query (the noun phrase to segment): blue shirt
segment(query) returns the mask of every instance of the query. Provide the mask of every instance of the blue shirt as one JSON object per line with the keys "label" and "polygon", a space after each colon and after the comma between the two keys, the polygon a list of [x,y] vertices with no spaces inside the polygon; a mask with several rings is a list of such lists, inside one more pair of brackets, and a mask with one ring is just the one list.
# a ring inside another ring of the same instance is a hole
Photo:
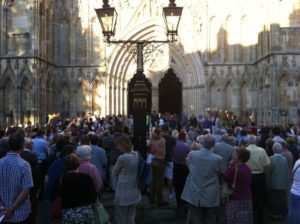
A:
{"label": "blue shirt", "polygon": [[40,137],[35,137],[37,138],[32,139],[33,145],[32,152],[37,156],[38,160],[39,163],[43,162],[47,157],[48,156],[49,148],[47,141]]}
{"label": "blue shirt", "polygon": [[[0,159],[0,203],[6,208],[11,207],[16,199],[22,191],[33,187],[33,182],[31,169],[30,164],[21,158],[19,154],[11,152],[9,152],[6,156]],[[19,222],[23,221],[27,219],[31,211],[30,200],[29,202],[29,196],[14,212],[12,217],[3,221],[8,222]]]}
{"label": "blue shirt", "polygon": [[91,145],[92,152],[91,159],[91,164],[95,165],[97,168],[102,179],[103,180],[105,179],[104,166],[106,166],[107,162],[107,159],[105,150],[103,148],[99,147],[96,145]]}
{"label": "blue shirt", "polygon": [[186,158],[190,151],[190,147],[186,142],[179,140],[176,145],[174,149],[174,153],[173,155],[174,157],[173,162],[176,164],[186,164]]}

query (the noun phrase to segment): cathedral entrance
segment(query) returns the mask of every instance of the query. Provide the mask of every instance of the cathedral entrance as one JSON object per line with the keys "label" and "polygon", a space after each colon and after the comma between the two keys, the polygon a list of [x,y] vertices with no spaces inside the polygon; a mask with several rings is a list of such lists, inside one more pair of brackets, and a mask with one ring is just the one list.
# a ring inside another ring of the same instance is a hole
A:
{"label": "cathedral entrance", "polygon": [[165,112],[180,114],[182,111],[182,83],[173,71],[174,70],[170,69],[168,71],[161,80],[159,84],[159,112],[162,113],[167,113]]}

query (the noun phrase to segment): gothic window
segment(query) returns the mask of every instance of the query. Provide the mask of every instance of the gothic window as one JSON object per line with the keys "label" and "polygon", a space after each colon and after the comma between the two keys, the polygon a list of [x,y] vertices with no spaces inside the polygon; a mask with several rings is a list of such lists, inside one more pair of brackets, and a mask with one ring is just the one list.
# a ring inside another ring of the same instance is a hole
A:
{"label": "gothic window", "polygon": [[81,64],[81,65],[86,63],[86,37],[85,30],[84,32],[82,25],[81,20],[82,19],[78,18],[75,23],[75,61],[76,64]]}
{"label": "gothic window", "polygon": [[212,84],[211,82],[210,89],[210,95],[209,93],[210,98],[209,100],[210,104],[210,108],[214,110],[219,109],[219,105],[218,100],[219,102],[218,95],[219,95],[218,92],[217,86],[215,82],[213,82]]}
{"label": "gothic window", "polygon": [[229,84],[228,82],[226,86],[225,101],[225,109],[230,111],[232,108],[232,102],[233,92],[233,88],[231,82],[229,82]]}
{"label": "gothic window", "polygon": [[31,94],[31,88],[32,90],[29,80],[26,78],[24,78],[21,84],[21,115],[22,115],[21,119],[21,123],[24,123],[30,120],[30,118],[31,112],[30,112],[32,107],[31,100],[32,95]]}
{"label": "gothic window", "polygon": [[242,112],[246,112],[249,108],[250,110],[251,104],[251,96],[249,91],[249,87],[246,82],[244,82],[241,87],[241,104]]}
{"label": "gothic window", "polygon": [[5,26],[6,32],[6,41],[7,49],[6,53],[10,55],[16,55],[20,56],[29,54],[30,44],[30,20],[26,6],[26,1],[10,1],[7,6],[6,14],[5,18],[6,28]]}
{"label": "gothic window", "polygon": [[61,108],[63,116],[69,116],[70,112],[70,97],[69,99],[70,93],[70,89],[67,83],[65,81],[62,85],[61,94]]}
{"label": "gothic window", "polygon": [[4,86],[4,91],[3,89],[4,94],[3,99],[4,107],[4,111],[10,113],[14,112],[13,111],[14,100],[13,95],[14,97],[13,90],[13,84],[11,80],[10,79],[6,79]]}
{"label": "gothic window", "polygon": [[100,57],[101,51],[104,49],[101,49],[100,44],[101,43],[100,36],[98,35],[102,35],[99,33],[100,27],[99,23],[95,17],[91,22],[91,64],[96,65],[100,64]]}
{"label": "gothic window", "polygon": [[279,91],[279,104],[281,109],[288,109],[288,108],[290,105],[291,97],[291,93],[292,89],[290,87],[289,89],[288,81],[288,77],[285,75],[284,75],[280,78],[278,87]]}
{"label": "gothic window", "polygon": [[77,113],[81,113],[80,114],[85,111],[86,100],[84,96],[84,85],[82,82],[78,84],[76,92],[76,101],[77,105],[76,110],[77,108]]}
{"label": "gothic window", "polygon": [[57,35],[56,33],[57,39],[58,40],[56,40],[58,44],[57,49],[57,59],[58,59],[57,63],[60,64],[70,64],[71,54],[70,49],[71,51],[70,45],[71,43],[70,36],[71,31],[70,26],[70,16],[67,10],[68,9],[63,9],[58,21],[56,25]]}
{"label": "gothic window", "polygon": [[98,82],[93,86],[92,103],[92,110],[94,114],[100,114],[101,106],[101,102],[100,87],[100,83]]}

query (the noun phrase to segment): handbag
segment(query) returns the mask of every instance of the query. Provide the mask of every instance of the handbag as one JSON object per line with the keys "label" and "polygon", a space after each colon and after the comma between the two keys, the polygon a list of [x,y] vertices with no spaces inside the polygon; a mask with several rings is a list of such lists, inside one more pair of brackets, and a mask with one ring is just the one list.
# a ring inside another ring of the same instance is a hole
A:
{"label": "handbag", "polygon": [[95,206],[93,210],[95,221],[96,224],[108,224],[110,223],[109,218],[110,220],[110,217],[108,213],[105,209],[102,203],[100,203],[96,208]]}
{"label": "handbag", "polygon": [[238,170],[238,167],[236,163],[235,167],[235,171],[233,183],[232,184],[230,188],[228,185],[229,184],[225,182],[221,185],[220,196],[222,200],[227,200],[234,192],[234,190],[236,186],[236,182]]}
{"label": "handbag", "polygon": [[57,220],[61,219],[62,215],[62,200],[60,196],[56,196],[53,202],[50,212],[50,218],[53,220]]}
{"label": "handbag", "polygon": [[60,220],[62,217],[62,199],[61,195],[62,187],[62,176],[60,176],[55,192],[55,196],[56,195],[51,207],[49,216],[50,216],[51,219],[56,220]]}

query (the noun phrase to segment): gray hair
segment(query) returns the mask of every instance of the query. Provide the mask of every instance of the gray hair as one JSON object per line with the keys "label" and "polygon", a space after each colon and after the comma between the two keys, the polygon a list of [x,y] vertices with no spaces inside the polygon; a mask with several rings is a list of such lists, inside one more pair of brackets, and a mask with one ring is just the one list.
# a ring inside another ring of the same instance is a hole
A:
{"label": "gray hair", "polygon": [[283,148],[281,144],[279,143],[274,143],[272,147],[273,152],[276,154],[280,154],[282,152]]}
{"label": "gray hair", "polygon": [[248,140],[248,144],[256,144],[257,143],[257,139],[255,135],[249,135]]}
{"label": "gray hair", "polygon": [[92,151],[90,146],[88,145],[81,145],[83,146],[78,146],[76,150],[76,153],[80,159],[81,160],[86,160],[91,159],[91,155]]}
{"label": "gray hair", "polygon": [[209,149],[213,148],[215,144],[215,139],[213,135],[209,134],[208,134],[204,136],[203,143],[204,148]]}

